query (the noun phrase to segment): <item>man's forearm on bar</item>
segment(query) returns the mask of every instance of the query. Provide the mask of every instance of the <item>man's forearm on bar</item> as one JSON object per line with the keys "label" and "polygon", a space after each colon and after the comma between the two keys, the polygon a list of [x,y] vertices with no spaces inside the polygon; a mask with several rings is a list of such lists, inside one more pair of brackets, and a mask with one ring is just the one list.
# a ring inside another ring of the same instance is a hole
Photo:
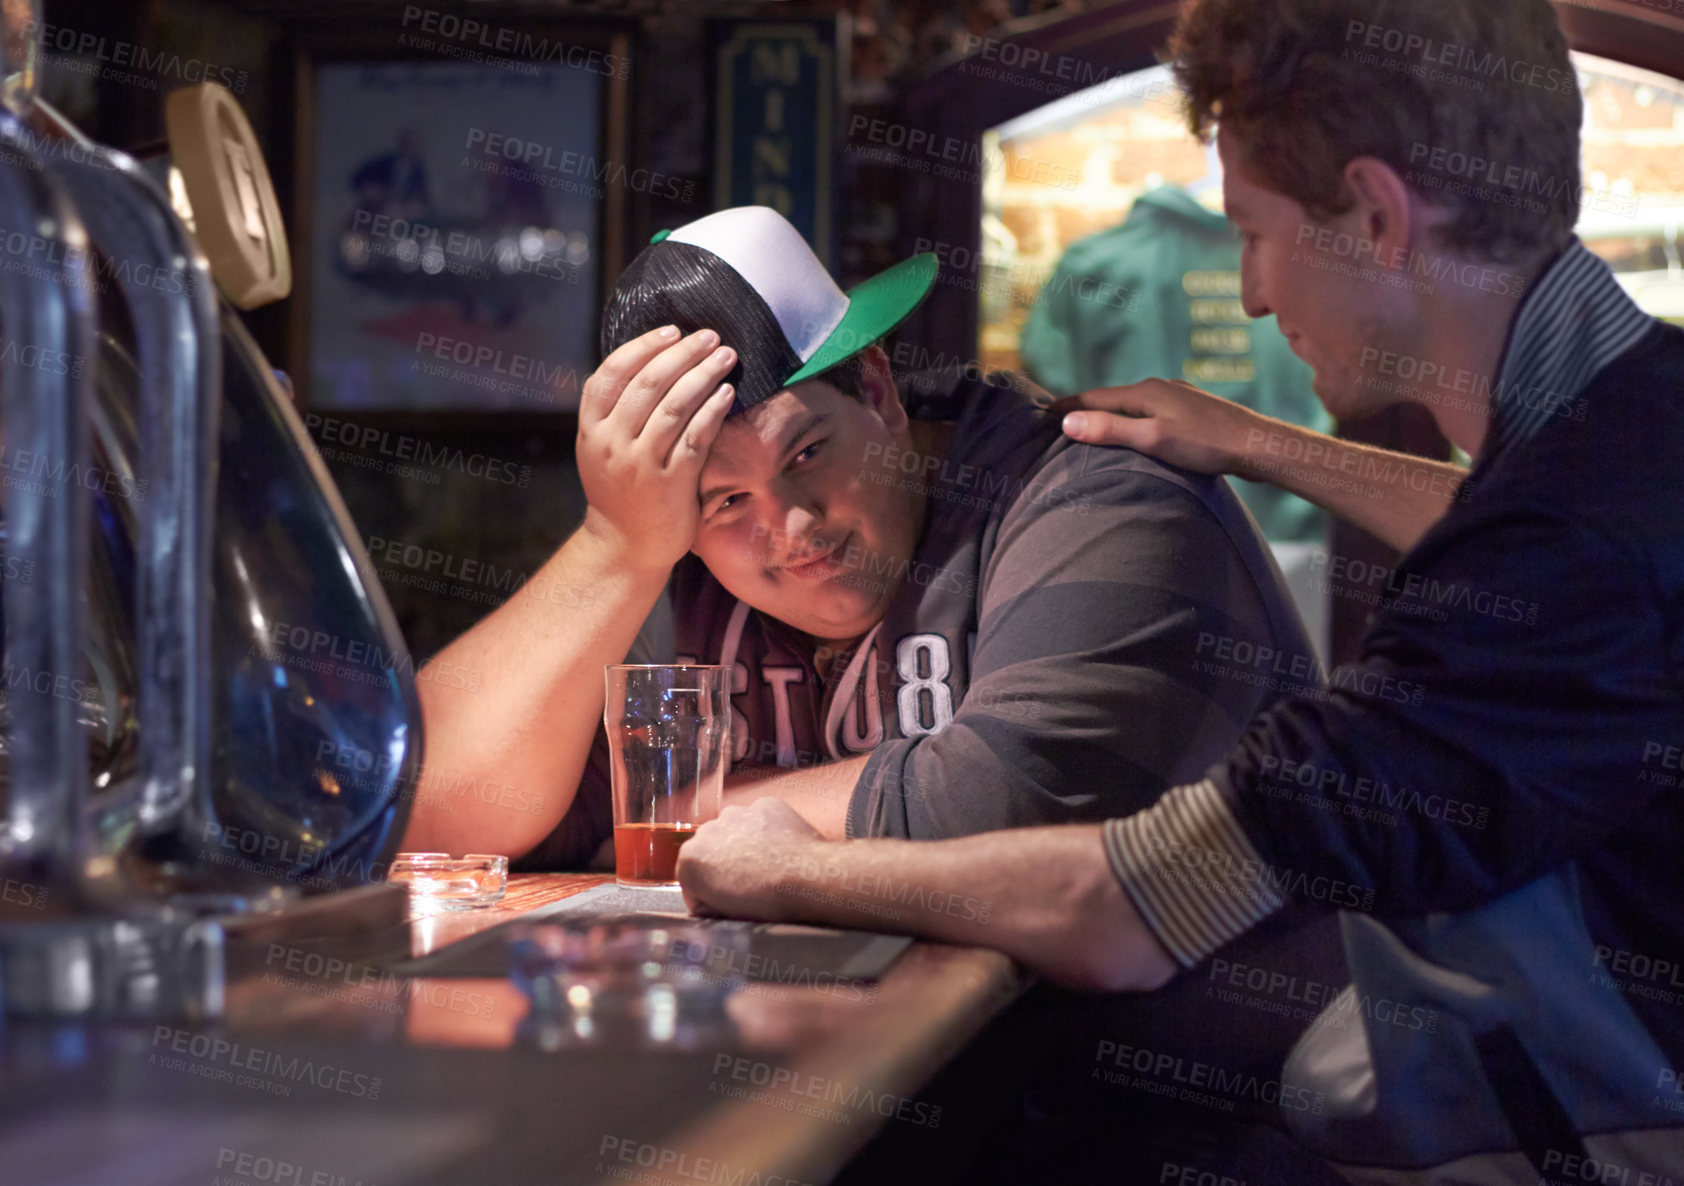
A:
{"label": "man's forearm on bar", "polygon": [[827,839],[840,839],[845,836],[848,810],[856,785],[870,758],[868,753],[844,760],[791,769],[783,768],[752,767],[731,775],[727,780],[724,800],[727,805],[746,805],[764,797],[775,797],[790,805]]}
{"label": "man's forearm on bar", "polygon": [[1249,430],[1232,471],[1238,476],[1274,485],[1308,500],[1403,552],[1409,550],[1455,501],[1467,471],[1455,465],[1345,441],[1280,421],[1270,420]]}
{"label": "man's forearm on bar", "polygon": [[1155,989],[1173,975],[1175,964],[1143,924],[1110,870],[1098,827],[1083,825],[1011,830],[943,841],[859,840],[835,843],[813,841],[770,850],[763,858],[777,865],[772,890],[784,916],[856,928],[910,934],[954,943],[993,947],[1065,984],[1111,991]]}

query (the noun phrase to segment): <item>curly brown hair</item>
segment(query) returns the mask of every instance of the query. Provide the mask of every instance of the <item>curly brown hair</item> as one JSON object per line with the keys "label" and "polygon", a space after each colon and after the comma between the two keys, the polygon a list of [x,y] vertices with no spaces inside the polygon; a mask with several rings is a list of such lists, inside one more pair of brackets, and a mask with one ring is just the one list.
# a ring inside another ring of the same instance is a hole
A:
{"label": "curly brown hair", "polygon": [[1442,247],[1505,264],[1542,257],[1558,249],[1571,235],[1579,210],[1581,100],[1565,37],[1548,0],[1186,0],[1168,54],[1187,100],[1193,133],[1202,137],[1219,121],[1238,140],[1251,173],[1322,221],[1349,209],[1354,201],[1341,175],[1347,162],[1365,154],[1387,162],[1426,201],[1454,212],[1438,231]]}

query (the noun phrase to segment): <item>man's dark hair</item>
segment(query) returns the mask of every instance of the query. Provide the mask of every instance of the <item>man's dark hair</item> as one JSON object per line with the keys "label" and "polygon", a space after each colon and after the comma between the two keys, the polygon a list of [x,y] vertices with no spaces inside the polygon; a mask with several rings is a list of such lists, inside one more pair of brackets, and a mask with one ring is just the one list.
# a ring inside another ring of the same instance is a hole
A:
{"label": "man's dark hair", "polygon": [[827,383],[843,393],[857,400],[864,399],[864,369],[860,354],[854,354],[834,366],[814,377],[815,381]]}
{"label": "man's dark hair", "polygon": [[1249,172],[1321,221],[1348,210],[1354,202],[1341,175],[1348,161],[1373,155],[1393,167],[1424,200],[1455,212],[1438,231],[1442,247],[1497,262],[1530,261],[1555,252],[1570,236],[1579,212],[1581,98],[1563,34],[1549,0],[1187,0],[1169,49],[1173,71],[1187,98],[1192,130],[1202,137],[1219,121],[1242,147]]}

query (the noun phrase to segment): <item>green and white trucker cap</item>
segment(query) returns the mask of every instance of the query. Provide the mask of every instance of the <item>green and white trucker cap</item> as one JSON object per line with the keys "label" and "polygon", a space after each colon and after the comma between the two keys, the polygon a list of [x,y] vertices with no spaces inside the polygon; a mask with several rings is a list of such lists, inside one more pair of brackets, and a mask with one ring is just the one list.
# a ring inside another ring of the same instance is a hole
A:
{"label": "green and white trucker cap", "polygon": [[928,296],[937,276],[937,258],[932,252],[913,256],[843,293],[794,226],[769,207],[749,206],[721,210],[674,231],[659,231],[616,281],[604,308],[601,337],[604,356],[628,340],[665,324],[677,325],[684,333],[711,327],[739,356],[727,380],[736,387],[735,414],[794,384],[815,377],[868,347],[896,328]]}

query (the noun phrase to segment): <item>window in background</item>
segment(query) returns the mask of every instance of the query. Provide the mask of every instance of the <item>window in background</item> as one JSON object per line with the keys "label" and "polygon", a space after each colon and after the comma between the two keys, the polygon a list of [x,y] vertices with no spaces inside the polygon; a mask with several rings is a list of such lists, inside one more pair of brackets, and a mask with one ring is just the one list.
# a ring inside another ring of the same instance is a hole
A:
{"label": "window in background", "polygon": [[1582,166],[1584,189],[1578,232],[1588,247],[1609,262],[1621,283],[1646,312],[1684,326],[1684,273],[1680,253],[1680,225],[1684,220],[1684,82],[1590,55],[1574,54],[1585,102]]}

